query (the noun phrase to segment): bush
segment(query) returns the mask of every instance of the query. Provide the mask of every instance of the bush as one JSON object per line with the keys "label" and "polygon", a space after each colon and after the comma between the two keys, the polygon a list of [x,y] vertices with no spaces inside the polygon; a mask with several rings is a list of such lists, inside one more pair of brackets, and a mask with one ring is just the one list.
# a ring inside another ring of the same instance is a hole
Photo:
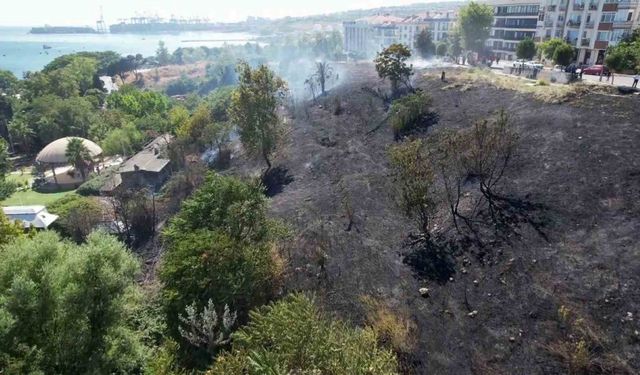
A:
{"label": "bush", "polygon": [[101,194],[100,189],[113,177],[117,170],[119,166],[111,166],[102,171],[100,174],[94,174],[86,181],[77,188],[76,193],[83,196],[98,196]]}
{"label": "bush", "polygon": [[193,92],[197,90],[199,85],[197,81],[184,75],[182,75],[180,79],[175,80],[169,83],[165,90],[165,93],[170,96],[179,95],[185,95],[189,93]]}
{"label": "bush", "polygon": [[295,374],[331,374],[338,375],[377,374],[397,374],[397,360],[391,352],[378,347],[376,333],[370,329],[354,329],[339,321],[332,321],[322,314],[311,299],[302,295],[296,294],[288,296],[283,300],[252,312],[250,324],[233,334],[233,347],[231,351],[220,356],[208,374],[213,375],[272,374],[278,373]]}
{"label": "bush", "polygon": [[16,182],[2,179],[1,181],[0,179],[0,200],[4,200],[8,198],[13,194],[15,193],[18,187],[18,185]]}
{"label": "bush", "polygon": [[79,243],[84,241],[91,232],[102,220],[102,207],[96,199],[85,197],[75,194],[70,194],[57,200],[48,206],[48,211],[54,214],[59,215],[59,219],[53,224],[53,228],[57,229],[63,236],[68,237]]}
{"label": "bush", "polygon": [[395,139],[397,140],[404,136],[425,126],[431,125],[435,118],[435,114],[430,111],[430,107],[432,100],[430,96],[422,91],[417,92],[393,101],[390,111],[391,112],[390,121],[394,134]]}

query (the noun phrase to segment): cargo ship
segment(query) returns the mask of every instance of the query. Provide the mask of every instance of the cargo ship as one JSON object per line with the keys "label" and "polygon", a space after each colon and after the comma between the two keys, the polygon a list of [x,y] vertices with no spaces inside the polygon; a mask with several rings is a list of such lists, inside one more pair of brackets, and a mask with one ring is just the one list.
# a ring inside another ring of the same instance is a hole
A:
{"label": "cargo ship", "polygon": [[98,32],[94,29],[87,26],[83,27],[63,26],[47,26],[41,27],[33,27],[30,31],[31,34],[94,34]]}
{"label": "cargo ship", "polygon": [[180,19],[174,18],[167,20],[157,17],[135,17],[126,20],[122,20],[117,24],[110,25],[109,29],[111,33],[115,34],[128,33],[173,33],[201,31],[234,32],[239,32],[244,31],[244,23],[215,23],[211,22],[207,19]]}

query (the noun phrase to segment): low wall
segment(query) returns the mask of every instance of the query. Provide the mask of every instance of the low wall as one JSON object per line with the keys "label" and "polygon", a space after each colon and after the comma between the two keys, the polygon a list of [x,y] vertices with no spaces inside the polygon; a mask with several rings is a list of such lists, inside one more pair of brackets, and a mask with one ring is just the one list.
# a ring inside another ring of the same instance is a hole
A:
{"label": "low wall", "polygon": [[504,74],[519,76],[524,77],[529,79],[540,80],[553,83],[560,83],[565,84],[571,82],[571,74],[560,71],[550,70],[541,70],[525,68],[505,67],[504,66],[503,71]]}

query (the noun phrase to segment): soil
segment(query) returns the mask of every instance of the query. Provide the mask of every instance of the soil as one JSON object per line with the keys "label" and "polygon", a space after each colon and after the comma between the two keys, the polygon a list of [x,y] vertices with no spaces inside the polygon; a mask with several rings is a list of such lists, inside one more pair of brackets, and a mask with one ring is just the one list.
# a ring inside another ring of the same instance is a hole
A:
{"label": "soil", "polygon": [[[286,221],[298,235],[285,248],[288,259],[286,291],[301,290],[313,293],[330,314],[357,324],[363,324],[364,312],[360,297],[368,295],[385,302],[393,311],[407,313],[415,323],[416,346],[403,356],[403,372],[421,374],[558,374],[570,372],[569,363],[550,348],[577,340],[575,334],[558,311],[562,306],[589,328],[590,336],[598,345],[590,345],[589,370],[593,373],[638,373],[640,367],[640,261],[640,97],[588,93],[562,104],[545,104],[525,94],[477,84],[460,90],[429,75],[416,74],[415,85],[430,93],[439,119],[422,137],[444,128],[463,128],[504,108],[510,114],[521,140],[503,187],[505,192],[544,206],[545,239],[533,230],[522,230],[522,236],[492,249],[493,257],[483,261],[464,255],[457,259],[451,281],[439,283],[419,278],[403,261],[403,243],[416,226],[399,211],[393,197],[393,185],[385,151],[394,141],[393,131],[386,122],[386,105],[361,88],[388,88],[377,77],[371,64],[345,66],[340,84],[317,102],[298,103],[291,109],[289,142],[275,163],[291,177],[271,197],[271,214]],[[428,298],[422,297],[418,289],[429,287]],[[342,111],[338,116],[333,108],[339,100]]]}

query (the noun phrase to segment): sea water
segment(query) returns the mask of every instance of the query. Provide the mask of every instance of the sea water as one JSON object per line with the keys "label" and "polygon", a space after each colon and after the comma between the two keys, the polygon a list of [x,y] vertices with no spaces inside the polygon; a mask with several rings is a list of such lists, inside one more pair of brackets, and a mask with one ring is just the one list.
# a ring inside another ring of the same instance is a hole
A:
{"label": "sea water", "polygon": [[[114,51],[123,55],[138,54],[145,56],[150,56],[154,55],[160,41],[164,41],[167,48],[172,51],[180,47],[218,47],[226,44],[244,44],[255,39],[252,35],[244,33],[192,32],[176,34],[29,34],[30,28],[18,27],[0,27],[0,69],[12,71],[18,78],[22,78],[24,72],[40,70],[56,57],[67,54],[84,51]],[[46,44],[51,49],[43,49]]]}

